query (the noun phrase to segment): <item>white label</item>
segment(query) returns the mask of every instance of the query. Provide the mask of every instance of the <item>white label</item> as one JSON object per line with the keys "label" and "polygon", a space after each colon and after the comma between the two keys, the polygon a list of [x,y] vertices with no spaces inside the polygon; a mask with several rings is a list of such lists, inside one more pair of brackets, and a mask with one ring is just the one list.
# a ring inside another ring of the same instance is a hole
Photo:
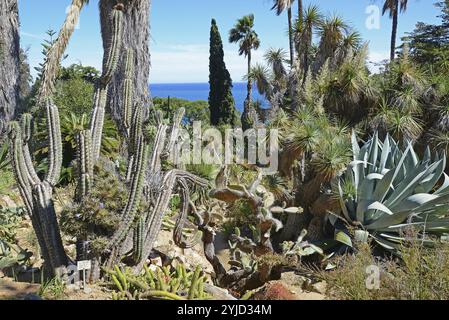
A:
{"label": "white label", "polygon": [[87,270],[91,269],[91,261],[89,260],[85,260],[81,261],[78,261],[77,263],[77,267],[79,271],[83,270]]}

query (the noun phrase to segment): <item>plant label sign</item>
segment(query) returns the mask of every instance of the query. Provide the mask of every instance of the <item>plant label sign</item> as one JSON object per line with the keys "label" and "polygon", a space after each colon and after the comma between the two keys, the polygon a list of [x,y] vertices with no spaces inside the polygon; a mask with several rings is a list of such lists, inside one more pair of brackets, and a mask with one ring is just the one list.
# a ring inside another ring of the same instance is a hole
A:
{"label": "plant label sign", "polygon": [[86,270],[90,270],[91,268],[91,261],[89,260],[81,260],[83,261],[78,261],[77,263],[77,267],[78,271]]}

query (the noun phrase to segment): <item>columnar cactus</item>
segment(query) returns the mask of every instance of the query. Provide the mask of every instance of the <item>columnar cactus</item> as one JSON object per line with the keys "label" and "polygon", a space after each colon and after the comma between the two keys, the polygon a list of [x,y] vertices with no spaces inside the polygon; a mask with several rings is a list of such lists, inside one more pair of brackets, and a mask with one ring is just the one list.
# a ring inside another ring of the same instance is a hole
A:
{"label": "columnar cactus", "polygon": [[12,122],[9,129],[10,149],[12,163],[19,189],[29,215],[30,215],[32,222],[46,265],[46,269],[48,273],[53,275],[63,271],[68,262],[68,260],[63,247],[52,199],[53,188],[59,180],[62,158],[62,148],[58,109],[49,98],[46,104],[49,148],[48,156],[49,160],[49,169],[43,180],[40,179],[36,172],[31,156],[28,145],[31,137],[31,129],[32,117],[28,114],[23,115],[20,124],[17,122]]}
{"label": "columnar cactus", "polygon": [[134,54],[132,49],[128,49],[127,53],[125,71],[125,76],[123,92],[124,99],[124,103],[123,114],[122,114],[124,126],[126,130],[128,135],[130,134],[129,130],[130,130],[132,118],[133,96],[133,82],[134,60]]}
{"label": "columnar cactus", "polygon": [[78,169],[79,177],[77,195],[79,202],[85,196],[86,196],[91,188],[93,181],[93,168],[91,132],[90,130],[84,130],[79,133],[78,138]]}
{"label": "columnar cactus", "polygon": [[124,20],[123,6],[117,5],[114,9],[112,13],[112,35],[111,44],[109,49],[109,53],[102,73],[101,82],[104,84],[108,84],[110,81],[112,76],[117,68],[122,46],[122,39]]}

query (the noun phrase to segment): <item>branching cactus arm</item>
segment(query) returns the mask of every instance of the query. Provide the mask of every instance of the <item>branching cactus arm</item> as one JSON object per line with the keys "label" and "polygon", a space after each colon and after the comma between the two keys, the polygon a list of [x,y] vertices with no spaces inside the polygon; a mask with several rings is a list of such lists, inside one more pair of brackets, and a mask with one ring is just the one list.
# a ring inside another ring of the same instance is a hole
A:
{"label": "branching cactus arm", "polygon": [[58,183],[60,175],[62,163],[62,144],[60,124],[59,113],[58,108],[52,103],[51,99],[47,99],[46,105],[47,117],[48,138],[49,146],[48,150],[49,166],[48,172],[44,180],[52,186],[54,186]]}
{"label": "branching cactus arm", "polygon": [[124,126],[129,137],[130,131],[132,118],[133,98],[133,82],[134,60],[134,52],[132,49],[128,49],[127,52],[125,72],[125,78],[123,86],[124,86],[123,91],[124,101],[123,114],[122,114]]}

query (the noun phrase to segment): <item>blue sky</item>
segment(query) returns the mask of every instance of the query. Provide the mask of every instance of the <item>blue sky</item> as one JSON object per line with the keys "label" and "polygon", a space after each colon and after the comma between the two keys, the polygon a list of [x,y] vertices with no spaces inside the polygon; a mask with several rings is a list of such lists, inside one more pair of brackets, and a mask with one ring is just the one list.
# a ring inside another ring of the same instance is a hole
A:
{"label": "blue sky", "polygon": [[[208,54],[210,21],[212,17],[217,20],[225,45],[225,59],[234,81],[240,81],[245,73],[246,65],[243,57],[238,56],[236,45],[227,43],[227,34],[237,18],[250,13],[255,13],[255,28],[261,40],[261,47],[255,54],[255,62],[262,61],[263,54],[269,47],[288,48],[287,25],[286,14],[278,17],[271,10],[272,0],[152,0],[151,23],[151,36],[150,48],[152,56],[151,83],[173,83],[208,82]],[[18,0],[21,20],[21,40],[23,48],[28,48],[30,64],[34,67],[42,61],[41,48],[40,44],[45,37],[45,31],[51,28],[57,31],[63,22],[67,6],[71,4],[71,0]],[[324,14],[339,14],[361,33],[370,46],[370,61],[379,61],[388,58],[391,21],[387,16],[380,18],[380,29],[370,29],[365,26],[369,15],[365,12],[370,5],[381,7],[383,0],[304,0],[306,5],[313,3],[319,5]],[[75,32],[67,51],[68,57],[63,64],[81,63],[100,68],[102,55],[97,0],[91,0],[89,5],[82,12],[79,28]],[[432,4],[437,0],[409,0],[409,10],[399,18],[399,35],[412,30],[417,21],[430,22],[437,22],[438,11]]]}

